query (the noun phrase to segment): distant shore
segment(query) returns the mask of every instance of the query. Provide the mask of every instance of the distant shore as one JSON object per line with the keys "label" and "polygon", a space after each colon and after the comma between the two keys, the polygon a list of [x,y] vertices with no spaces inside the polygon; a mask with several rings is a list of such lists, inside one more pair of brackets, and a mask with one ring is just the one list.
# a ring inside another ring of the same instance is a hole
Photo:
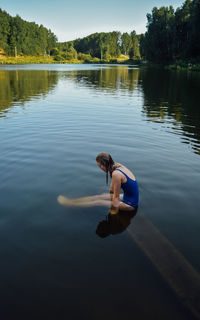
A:
{"label": "distant shore", "polygon": [[178,62],[173,64],[163,66],[163,65],[148,63],[142,60],[134,60],[130,59],[127,57],[113,58],[108,60],[102,60],[98,58],[93,58],[86,60],[73,59],[69,60],[64,60],[58,61],[52,56],[22,56],[20,55],[16,57],[11,57],[3,55],[0,55],[0,65],[6,65],[29,64],[87,64],[116,64],[121,65],[125,64],[132,65],[137,65],[139,66],[144,65],[154,67],[160,67],[169,70],[175,70],[179,71],[183,70],[192,71],[200,71],[200,64],[193,64],[181,61]]}
{"label": "distant shore", "polygon": [[171,70],[180,70],[195,71],[200,71],[200,64],[193,64],[185,62],[178,62],[174,64],[172,64],[170,65],[165,67],[166,69]]}
{"label": "distant shore", "polygon": [[85,60],[74,59],[68,60],[61,60],[57,61],[54,56],[24,56],[20,55],[16,57],[12,57],[3,55],[0,55],[0,65],[6,65],[8,64],[12,65],[21,64],[83,64],[87,63],[92,64],[103,64],[107,63],[112,64],[128,64],[132,65],[139,64],[137,65],[144,63],[140,60],[132,60],[127,57],[112,58],[107,60],[102,60],[98,58],[93,58]]}

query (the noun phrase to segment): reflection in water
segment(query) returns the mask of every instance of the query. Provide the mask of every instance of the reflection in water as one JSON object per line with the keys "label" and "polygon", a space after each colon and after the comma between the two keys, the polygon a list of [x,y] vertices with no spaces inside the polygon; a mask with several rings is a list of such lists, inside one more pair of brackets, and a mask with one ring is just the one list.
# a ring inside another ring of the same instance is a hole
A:
{"label": "reflection in water", "polygon": [[138,81],[139,69],[130,68],[126,67],[115,67],[105,68],[101,67],[100,69],[81,70],[74,70],[70,72],[63,72],[62,75],[63,78],[69,78],[73,80],[80,85],[83,84],[85,88],[85,86],[92,88],[96,90],[100,89],[109,93],[116,94],[120,90],[126,91],[128,93],[132,93],[136,87]]}
{"label": "reflection in water", "polygon": [[194,151],[196,153],[200,154],[200,110],[199,106],[200,96],[200,75],[197,73],[166,71],[158,69],[145,69],[140,70],[139,81],[141,87],[144,94],[144,104],[143,111],[146,116],[148,121],[163,123],[164,130],[167,131],[171,128],[173,133],[181,135],[182,141],[184,143],[190,144]]}
{"label": "reflection in water", "polygon": [[143,104],[143,113],[148,121],[162,124],[162,129],[181,136],[182,143],[190,144],[195,153],[200,154],[200,110],[198,106],[200,98],[200,73],[193,73],[161,70],[161,69],[142,68],[140,69],[128,66],[91,66],[84,70],[76,66],[70,70],[66,66],[66,71],[53,70],[0,70],[0,116],[5,116],[6,110],[17,103],[23,104],[28,101],[33,97],[44,96],[57,85],[58,80],[64,81],[69,80],[73,82],[79,87],[87,88],[95,92],[116,95],[120,94],[132,96],[135,90],[142,93],[144,101]]}
{"label": "reflection in water", "polygon": [[190,144],[195,153],[200,154],[200,110],[198,107],[198,102],[200,99],[200,75],[197,73],[177,72],[154,68],[136,69],[128,67],[113,67],[87,70],[76,70],[69,72],[63,72],[61,77],[73,79],[79,86],[86,86],[92,90],[110,93],[114,95],[121,91],[132,96],[133,90],[139,90],[143,93],[144,103],[143,111],[148,121],[161,123],[164,130],[175,134],[180,135],[183,143]]}
{"label": "reflection in water", "polygon": [[0,73],[0,116],[5,116],[5,112],[7,112],[7,108],[11,107],[18,102],[23,105],[25,102],[29,101],[34,97],[40,96],[44,96],[51,90],[52,90],[57,83],[58,79],[58,73],[46,70],[41,71],[39,70],[17,70],[11,71],[1,70]]}
{"label": "reflection in water", "polygon": [[137,211],[136,209],[134,212],[123,212],[121,211],[116,214],[108,214],[105,220],[99,222],[98,227],[97,225],[96,233],[99,237],[104,238],[112,234],[112,235],[117,234],[122,232],[130,225],[132,218],[136,215]]}

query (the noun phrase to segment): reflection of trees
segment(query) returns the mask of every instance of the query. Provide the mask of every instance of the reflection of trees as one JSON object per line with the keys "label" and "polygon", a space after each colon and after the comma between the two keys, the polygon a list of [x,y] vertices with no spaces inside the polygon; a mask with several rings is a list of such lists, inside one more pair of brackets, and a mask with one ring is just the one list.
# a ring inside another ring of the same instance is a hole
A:
{"label": "reflection of trees", "polygon": [[1,70],[0,73],[0,111],[2,114],[2,111],[6,112],[6,109],[13,106],[17,102],[23,104],[27,101],[31,100],[31,98],[39,96],[44,96],[54,87],[58,80],[58,74],[54,72],[45,70],[46,71],[36,70],[27,70],[5,71]]}
{"label": "reflection of trees", "polygon": [[139,78],[139,83],[141,84],[144,95],[144,111],[149,121],[158,122],[166,122],[170,119],[174,129],[182,129],[183,142],[190,144],[196,153],[200,153],[199,144],[200,146],[200,110],[199,106],[200,96],[200,74],[192,72],[191,73],[185,72],[168,71],[157,69],[145,69],[140,71]]}
{"label": "reflection of trees", "polygon": [[102,67],[102,68],[87,70],[77,70],[56,72],[47,70],[17,70],[13,71],[1,70],[0,73],[0,113],[4,115],[7,109],[17,103],[23,104],[27,101],[30,101],[33,97],[44,96],[51,90],[52,90],[57,83],[59,78],[67,78],[85,86],[96,90],[100,89],[110,93],[115,94],[121,90],[132,93],[137,83],[139,70],[127,67],[113,67],[112,68]]}
{"label": "reflection of trees", "polygon": [[115,66],[107,68],[103,67],[99,69],[83,70],[76,70],[69,72],[63,73],[63,77],[71,78],[72,79],[80,84],[83,83],[83,85],[92,88],[97,89],[99,88],[111,93],[114,94],[121,90],[129,92],[132,92],[137,84],[138,79],[139,69],[133,69],[126,67],[113,67]]}

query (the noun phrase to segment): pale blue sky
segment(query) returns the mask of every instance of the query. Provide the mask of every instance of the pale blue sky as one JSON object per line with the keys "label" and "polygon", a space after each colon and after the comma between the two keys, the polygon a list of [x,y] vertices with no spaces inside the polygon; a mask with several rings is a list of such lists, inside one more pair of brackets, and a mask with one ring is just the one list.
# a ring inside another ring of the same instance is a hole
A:
{"label": "pale blue sky", "polygon": [[32,1],[26,0],[0,0],[0,8],[6,11],[12,16],[19,15],[26,21],[33,21],[40,25],[41,24],[50,29],[57,36],[59,41],[67,41],[86,36],[95,32],[104,32],[115,31],[128,32],[135,30],[137,34],[146,32],[146,14],[151,12],[152,8],[172,5],[175,9],[183,4],[185,0],[103,0],[99,1],[85,0],[78,0],[74,1],[64,0],[36,0]]}

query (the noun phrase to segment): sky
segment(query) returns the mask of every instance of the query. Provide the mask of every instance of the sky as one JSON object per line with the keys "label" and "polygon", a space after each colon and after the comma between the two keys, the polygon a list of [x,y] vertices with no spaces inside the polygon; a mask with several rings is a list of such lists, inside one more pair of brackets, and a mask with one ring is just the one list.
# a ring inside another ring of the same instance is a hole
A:
{"label": "sky", "polygon": [[137,34],[144,33],[146,30],[146,22],[147,24],[146,14],[151,12],[154,7],[168,6],[172,5],[175,9],[181,6],[186,1],[182,0],[101,0],[97,1],[93,0],[38,0],[31,1],[27,0],[0,0],[0,8],[13,16],[19,15],[22,19],[40,24],[49,29],[55,34],[60,42],[68,41],[83,37],[96,32],[109,32],[113,31],[128,32],[135,30]]}

